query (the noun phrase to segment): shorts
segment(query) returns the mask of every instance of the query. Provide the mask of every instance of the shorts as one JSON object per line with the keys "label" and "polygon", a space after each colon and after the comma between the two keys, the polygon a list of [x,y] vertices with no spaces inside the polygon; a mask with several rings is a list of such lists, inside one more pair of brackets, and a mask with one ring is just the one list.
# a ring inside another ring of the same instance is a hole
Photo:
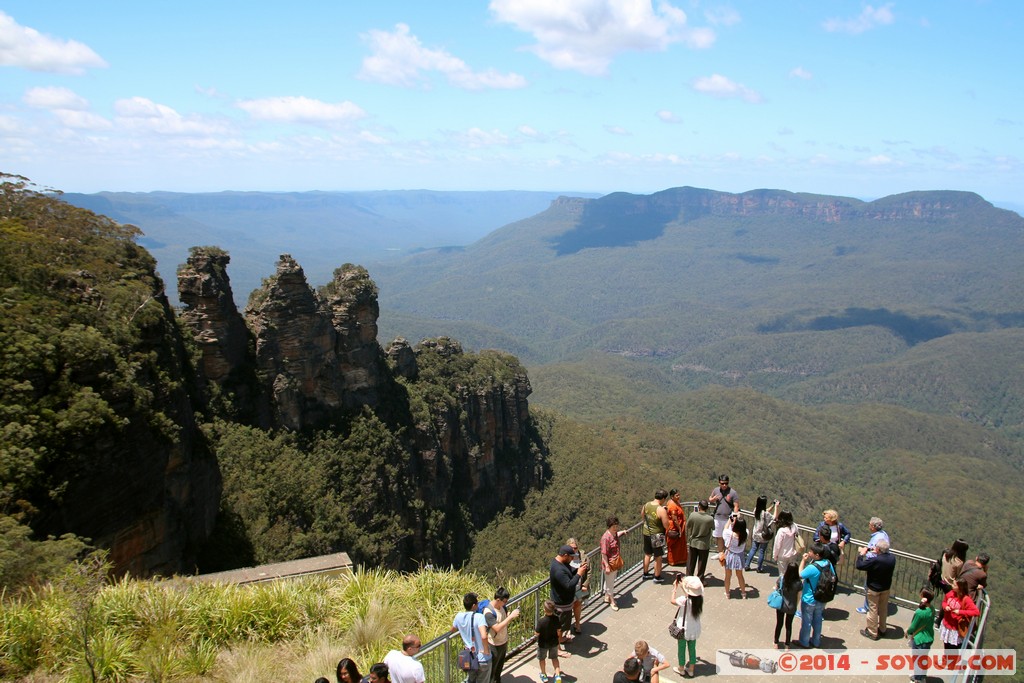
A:
{"label": "shorts", "polygon": [[549,647],[538,646],[538,653],[537,660],[543,660],[547,659],[554,660],[558,660],[558,648],[557,644]]}
{"label": "shorts", "polygon": [[724,530],[729,518],[727,517],[714,517],[714,530],[712,536],[715,538],[722,538],[723,536]]}
{"label": "shorts", "polygon": [[645,555],[649,555],[657,558],[663,556],[664,551],[664,547],[660,547],[656,548],[651,545],[651,536],[645,534],[643,537],[643,550]]}

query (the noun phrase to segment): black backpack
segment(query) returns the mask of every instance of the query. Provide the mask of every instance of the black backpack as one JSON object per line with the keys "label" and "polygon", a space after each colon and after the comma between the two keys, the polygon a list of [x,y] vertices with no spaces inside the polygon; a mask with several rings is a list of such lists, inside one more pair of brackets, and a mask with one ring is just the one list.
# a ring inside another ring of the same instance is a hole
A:
{"label": "black backpack", "polygon": [[815,602],[828,603],[834,599],[837,585],[837,577],[830,562],[826,560],[824,566],[815,563],[819,570],[820,574],[818,582],[814,592],[814,598]]}

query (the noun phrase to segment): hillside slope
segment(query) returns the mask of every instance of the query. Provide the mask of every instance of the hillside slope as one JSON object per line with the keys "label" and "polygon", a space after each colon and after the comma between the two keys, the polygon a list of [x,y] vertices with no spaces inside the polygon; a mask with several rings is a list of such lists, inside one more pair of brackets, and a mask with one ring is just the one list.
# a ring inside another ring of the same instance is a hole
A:
{"label": "hillside slope", "polygon": [[764,190],[735,195],[691,188],[678,188],[647,196],[615,194],[595,200],[562,198],[541,214],[507,226],[459,252],[431,252],[379,270],[385,324],[388,311],[447,321],[471,320],[516,336],[528,346],[531,363],[567,359],[583,349],[659,356],[676,355],[741,334],[795,331],[872,324],[909,334],[912,340],[959,330],[989,329],[1022,322],[1020,302],[1024,297],[1024,217],[994,207],[975,194],[951,192],[908,193],[871,202]]}

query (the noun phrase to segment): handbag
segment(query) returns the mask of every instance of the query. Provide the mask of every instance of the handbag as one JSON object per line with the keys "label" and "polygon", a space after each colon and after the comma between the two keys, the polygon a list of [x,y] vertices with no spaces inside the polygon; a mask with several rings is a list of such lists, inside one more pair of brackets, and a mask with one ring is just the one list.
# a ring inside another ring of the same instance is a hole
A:
{"label": "handbag", "polygon": [[770,608],[778,610],[782,608],[784,600],[781,592],[778,588],[774,588],[768,596],[767,603]]}
{"label": "handbag", "polygon": [[664,548],[666,544],[665,533],[655,533],[650,536],[651,540],[651,544],[652,548]]}
{"label": "handbag", "polygon": [[[686,603],[678,608],[675,616],[670,623],[668,630],[671,637],[677,640],[681,640],[685,638],[686,607]],[[682,624],[679,623],[679,615],[682,611]]]}
{"label": "handbag", "polygon": [[463,648],[458,655],[458,668],[463,671],[467,672],[471,671],[475,671],[479,669],[479,662],[475,654],[475,648]]}
{"label": "handbag", "polygon": [[794,546],[798,554],[803,554],[806,550],[806,545],[803,538],[797,530],[794,539]]}
{"label": "handbag", "polygon": [[608,566],[611,571],[616,571],[621,570],[624,566],[624,560],[621,555],[616,555],[608,560]]}
{"label": "handbag", "polygon": [[672,528],[666,532],[668,537],[675,539],[682,537],[680,531],[674,528]]}
{"label": "handbag", "polygon": [[958,622],[957,627],[957,631],[962,641],[967,635],[969,624],[969,620],[966,618],[961,618]]}

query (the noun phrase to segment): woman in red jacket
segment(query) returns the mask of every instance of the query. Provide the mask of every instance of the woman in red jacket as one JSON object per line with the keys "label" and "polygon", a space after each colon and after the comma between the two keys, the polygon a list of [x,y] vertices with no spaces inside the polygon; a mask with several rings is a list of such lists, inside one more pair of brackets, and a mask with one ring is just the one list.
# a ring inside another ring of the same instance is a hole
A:
{"label": "woman in red jacket", "polygon": [[957,649],[962,645],[967,629],[972,618],[980,616],[980,611],[969,595],[966,581],[958,578],[942,602],[943,616],[940,628],[940,638],[944,644],[946,649]]}

